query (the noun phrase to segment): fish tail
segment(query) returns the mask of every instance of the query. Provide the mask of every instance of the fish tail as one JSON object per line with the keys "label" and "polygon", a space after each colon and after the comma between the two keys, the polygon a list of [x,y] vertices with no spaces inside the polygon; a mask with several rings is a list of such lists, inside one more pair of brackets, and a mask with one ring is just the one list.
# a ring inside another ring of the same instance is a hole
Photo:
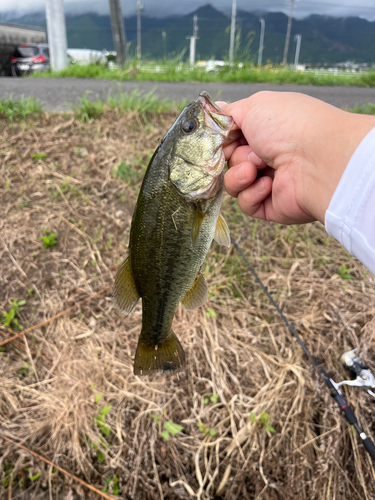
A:
{"label": "fish tail", "polygon": [[134,362],[134,375],[147,375],[159,371],[172,371],[182,367],[185,363],[185,353],[175,333],[171,330],[166,340],[162,343],[155,345],[151,345],[145,338],[146,336],[142,331],[139,339]]}

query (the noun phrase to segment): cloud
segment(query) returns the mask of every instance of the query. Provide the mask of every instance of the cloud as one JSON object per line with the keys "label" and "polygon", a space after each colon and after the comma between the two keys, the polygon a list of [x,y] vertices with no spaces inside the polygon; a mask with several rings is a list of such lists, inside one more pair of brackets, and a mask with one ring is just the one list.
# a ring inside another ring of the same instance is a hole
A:
{"label": "cloud", "polygon": [[[371,20],[375,20],[374,0],[360,0],[356,2],[348,0],[296,0],[293,17],[302,18],[314,13],[330,15],[337,17],[358,16]],[[187,14],[208,3],[207,0],[191,0],[187,2],[181,2],[174,0],[143,0],[144,13],[148,15],[154,15],[158,17],[166,17],[170,15],[180,15]],[[79,14],[87,12],[93,12],[103,15],[109,15],[109,0],[64,0],[64,9],[67,14]],[[0,7],[0,13],[11,12],[16,15],[22,15],[28,13],[42,11],[45,7],[45,0],[1,0]],[[286,0],[256,0],[250,3],[246,0],[237,0],[237,8],[248,11],[275,11],[289,13],[290,1]],[[136,0],[121,0],[123,16],[133,15],[136,11]],[[231,11],[231,0],[210,0],[213,6],[229,15]]]}

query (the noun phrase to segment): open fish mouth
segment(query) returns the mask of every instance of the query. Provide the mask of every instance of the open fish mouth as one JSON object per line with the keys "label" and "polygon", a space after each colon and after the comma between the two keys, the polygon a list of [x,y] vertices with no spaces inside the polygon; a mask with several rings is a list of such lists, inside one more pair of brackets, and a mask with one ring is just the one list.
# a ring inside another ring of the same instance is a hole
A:
{"label": "open fish mouth", "polygon": [[198,101],[203,108],[205,116],[205,126],[209,127],[213,132],[218,133],[223,136],[224,140],[223,145],[234,140],[233,137],[232,130],[234,125],[234,121],[232,117],[225,114],[216,104],[208,93],[204,91],[202,91],[199,96]]}

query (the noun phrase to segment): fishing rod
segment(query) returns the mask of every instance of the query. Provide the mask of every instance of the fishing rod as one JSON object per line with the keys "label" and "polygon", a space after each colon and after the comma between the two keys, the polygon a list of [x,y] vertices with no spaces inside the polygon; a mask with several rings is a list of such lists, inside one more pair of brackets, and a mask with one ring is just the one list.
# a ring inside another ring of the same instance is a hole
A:
{"label": "fishing rod", "polygon": [[254,269],[248,261],[234,239],[231,237],[232,242],[237,251],[280,315],[282,319],[305,353],[312,361],[321,374],[326,385],[330,391],[331,395],[336,401],[341,409],[348,423],[354,427],[358,433],[366,450],[370,456],[373,462],[375,462],[375,446],[370,437],[368,437],[360,426],[356,417],[340,389],[341,386],[346,385],[363,388],[371,396],[375,399],[375,392],[371,391],[375,388],[375,378],[368,366],[364,365],[356,353],[357,349],[345,352],[340,358],[340,361],[351,374],[352,380],[346,380],[336,383],[323,368],[315,356],[311,355],[307,347],[286,317],[267,289]]}

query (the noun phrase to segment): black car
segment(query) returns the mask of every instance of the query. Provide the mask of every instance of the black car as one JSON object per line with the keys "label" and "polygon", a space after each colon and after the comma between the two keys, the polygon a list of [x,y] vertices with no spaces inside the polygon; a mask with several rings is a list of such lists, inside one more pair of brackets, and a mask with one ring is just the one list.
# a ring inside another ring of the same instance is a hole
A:
{"label": "black car", "polygon": [[35,71],[44,71],[50,69],[50,63],[49,48],[47,44],[35,44],[30,43],[26,44],[20,44],[15,50],[11,58],[11,72],[13,76],[21,76],[24,74],[29,74]]}

